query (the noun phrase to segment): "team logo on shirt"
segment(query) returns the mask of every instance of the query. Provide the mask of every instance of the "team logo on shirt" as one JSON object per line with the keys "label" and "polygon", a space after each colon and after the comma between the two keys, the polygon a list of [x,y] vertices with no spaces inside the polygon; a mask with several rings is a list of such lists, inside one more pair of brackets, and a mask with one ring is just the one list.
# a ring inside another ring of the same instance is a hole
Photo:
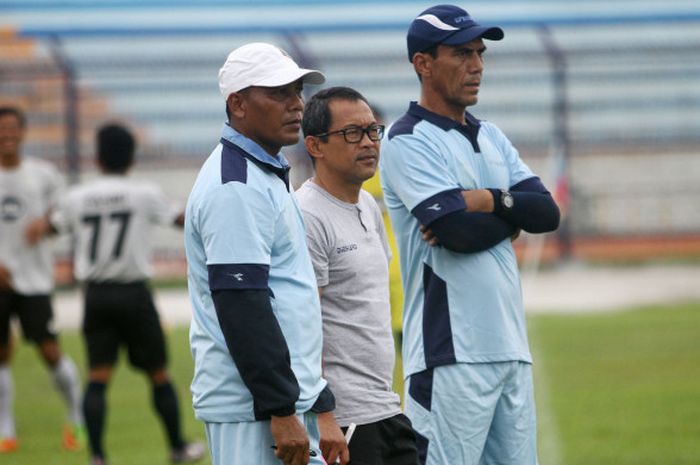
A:
{"label": "team logo on shirt", "polygon": [[244,280],[244,274],[242,273],[229,273],[228,275],[239,281],[239,282]]}
{"label": "team logo on shirt", "polygon": [[336,254],[340,254],[353,251],[358,249],[358,248],[357,244],[349,244],[351,245],[347,245],[341,246],[336,248]]}
{"label": "team logo on shirt", "polygon": [[16,197],[8,195],[3,198],[0,204],[0,218],[2,221],[11,222],[15,221],[21,217],[24,212],[24,208],[22,203],[20,199]]}
{"label": "team logo on shirt", "polygon": [[430,210],[439,211],[442,209],[441,205],[438,203],[436,203],[430,206],[426,207],[426,209]]}

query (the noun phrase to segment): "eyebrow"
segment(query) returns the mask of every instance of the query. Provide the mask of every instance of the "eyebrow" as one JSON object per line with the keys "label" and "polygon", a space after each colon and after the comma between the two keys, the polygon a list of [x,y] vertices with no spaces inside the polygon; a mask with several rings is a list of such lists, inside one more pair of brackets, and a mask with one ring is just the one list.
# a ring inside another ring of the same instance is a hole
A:
{"label": "eyebrow", "polygon": [[454,48],[455,51],[474,51],[484,53],[487,49],[486,45],[483,45],[476,48],[468,45],[459,45]]}

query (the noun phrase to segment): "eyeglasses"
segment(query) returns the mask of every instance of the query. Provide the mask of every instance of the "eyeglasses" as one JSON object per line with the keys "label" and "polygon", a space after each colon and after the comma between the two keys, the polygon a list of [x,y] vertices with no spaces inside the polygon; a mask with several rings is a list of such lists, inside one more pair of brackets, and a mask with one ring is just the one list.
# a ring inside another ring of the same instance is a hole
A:
{"label": "eyeglasses", "polygon": [[383,138],[385,127],[384,125],[374,124],[363,128],[358,126],[354,126],[334,131],[332,131],[316,135],[316,137],[324,137],[336,134],[342,134],[346,143],[356,143],[360,142],[366,133],[371,141],[379,141]]}

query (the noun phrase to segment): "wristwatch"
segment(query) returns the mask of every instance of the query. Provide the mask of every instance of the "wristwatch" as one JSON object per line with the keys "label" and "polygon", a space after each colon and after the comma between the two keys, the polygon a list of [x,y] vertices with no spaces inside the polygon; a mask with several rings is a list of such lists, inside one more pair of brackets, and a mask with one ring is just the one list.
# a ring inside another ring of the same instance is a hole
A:
{"label": "wristwatch", "polygon": [[502,211],[505,212],[509,212],[513,208],[514,204],[514,200],[512,194],[508,191],[504,189],[501,189],[501,194],[500,198]]}

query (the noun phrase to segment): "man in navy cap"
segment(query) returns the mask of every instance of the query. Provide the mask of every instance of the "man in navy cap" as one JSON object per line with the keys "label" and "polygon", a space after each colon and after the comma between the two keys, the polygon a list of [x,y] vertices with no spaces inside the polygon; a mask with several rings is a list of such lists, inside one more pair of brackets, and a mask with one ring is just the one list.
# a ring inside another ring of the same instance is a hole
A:
{"label": "man in navy cap", "polygon": [[404,407],[416,431],[421,460],[424,465],[467,464],[536,465],[536,427],[531,365],[516,257],[510,240],[522,230],[537,234],[557,229],[560,211],[542,182],[520,158],[518,152],[495,124],[477,119],[465,109],[477,103],[484,67],[485,40],[501,40],[504,35],[500,28],[480,26],[462,8],[443,4],[424,10],[412,23],[407,36],[408,56],[421,83],[420,102],[412,102],[406,114],[392,125],[379,162],[384,199],[398,240],[405,297],[404,312],[403,362],[407,391]]}

